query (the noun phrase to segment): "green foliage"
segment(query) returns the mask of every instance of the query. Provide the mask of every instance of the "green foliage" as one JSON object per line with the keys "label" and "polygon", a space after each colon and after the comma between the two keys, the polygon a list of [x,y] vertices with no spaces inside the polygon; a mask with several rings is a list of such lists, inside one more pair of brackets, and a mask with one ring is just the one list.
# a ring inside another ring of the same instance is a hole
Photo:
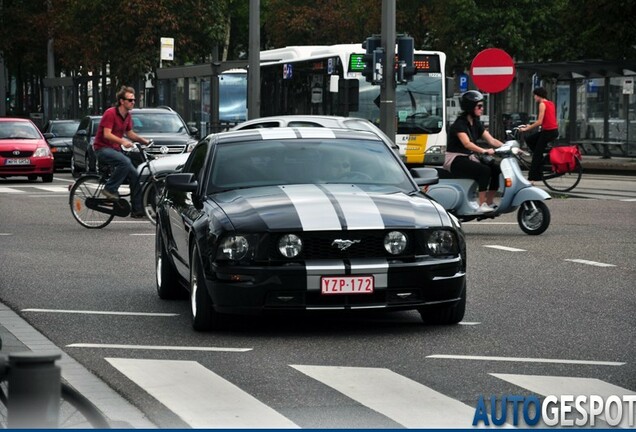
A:
{"label": "green foliage", "polygon": [[[141,75],[158,67],[161,36],[175,39],[174,66],[208,61],[215,45],[227,48],[229,61],[248,52],[249,0],[1,0],[0,5],[0,48],[11,76],[21,81],[45,77],[47,61],[47,41],[53,37],[57,74],[85,75],[90,71],[99,74],[107,65],[114,83],[133,83]],[[516,61],[537,62],[576,60],[590,58],[617,59],[636,59],[636,3],[632,0],[517,0],[510,2],[495,0],[396,0],[396,31],[414,36],[416,48],[441,50],[447,54],[447,69],[449,73],[466,70],[477,52],[489,47],[498,47],[510,53]],[[381,32],[381,0],[261,0],[261,47],[272,48],[293,45],[319,45],[345,43],[361,43],[368,35]]]}

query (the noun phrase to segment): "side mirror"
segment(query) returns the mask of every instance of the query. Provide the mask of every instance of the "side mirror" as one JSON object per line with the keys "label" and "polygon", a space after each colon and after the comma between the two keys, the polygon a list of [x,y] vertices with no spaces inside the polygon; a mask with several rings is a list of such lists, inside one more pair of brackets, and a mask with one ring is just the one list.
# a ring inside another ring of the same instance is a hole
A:
{"label": "side mirror", "polygon": [[78,136],[82,137],[86,137],[88,134],[87,130],[83,129],[79,129],[81,130],[77,130],[75,135]]}
{"label": "side mirror", "polygon": [[43,134],[44,138],[48,140],[48,139],[55,138],[55,134],[50,132],[47,132]]}
{"label": "side mirror", "polygon": [[421,167],[419,168],[411,168],[410,172],[418,186],[424,186],[436,184],[439,182],[439,176],[437,170],[434,168],[427,168]]}
{"label": "side mirror", "polygon": [[171,174],[166,177],[165,187],[169,190],[184,192],[195,192],[198,187],[198,182],[194,178],[194,174],[190,173],[174,173],[176,174]]}

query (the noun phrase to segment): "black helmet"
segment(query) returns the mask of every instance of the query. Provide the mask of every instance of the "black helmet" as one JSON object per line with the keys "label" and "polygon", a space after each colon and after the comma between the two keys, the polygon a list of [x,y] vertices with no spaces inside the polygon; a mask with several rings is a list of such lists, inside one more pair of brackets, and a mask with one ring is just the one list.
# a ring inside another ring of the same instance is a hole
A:
{"label": "black helmet", "polygon": [[483,94],[478,91],[474,90],[470,90],[462,94],[460,100],[460,107],[464,113],[473,113],[473,111],[478,102],[485,100]]}

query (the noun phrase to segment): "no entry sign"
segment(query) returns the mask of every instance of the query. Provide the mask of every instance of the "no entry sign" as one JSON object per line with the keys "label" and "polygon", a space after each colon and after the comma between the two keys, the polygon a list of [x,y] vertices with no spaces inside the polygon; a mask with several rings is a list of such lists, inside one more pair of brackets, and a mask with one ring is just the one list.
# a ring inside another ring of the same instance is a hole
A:
{"label": "no entry sign", "polygon": [[505,51],[495,48],[489,48],[478,53],[473,60],[471,65],[470,74],[474,83],[480,90],[490,93],[497,93],[503,91],[509,86],[513,79],[515,74],[515,69],[513,60]]}

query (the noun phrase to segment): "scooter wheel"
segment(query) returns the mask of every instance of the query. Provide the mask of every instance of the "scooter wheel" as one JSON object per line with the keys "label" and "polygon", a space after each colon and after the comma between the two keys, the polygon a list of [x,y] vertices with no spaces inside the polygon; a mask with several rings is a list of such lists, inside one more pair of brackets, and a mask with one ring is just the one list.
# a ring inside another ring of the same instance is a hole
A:
{"label": "scooter wheel", "polygon": [[517,215],[518,223],[522,231],[529,235],[539,235],[546,231],[550,223],[550,213],[546,204],[542,201],[525,201],[519,208]]}

